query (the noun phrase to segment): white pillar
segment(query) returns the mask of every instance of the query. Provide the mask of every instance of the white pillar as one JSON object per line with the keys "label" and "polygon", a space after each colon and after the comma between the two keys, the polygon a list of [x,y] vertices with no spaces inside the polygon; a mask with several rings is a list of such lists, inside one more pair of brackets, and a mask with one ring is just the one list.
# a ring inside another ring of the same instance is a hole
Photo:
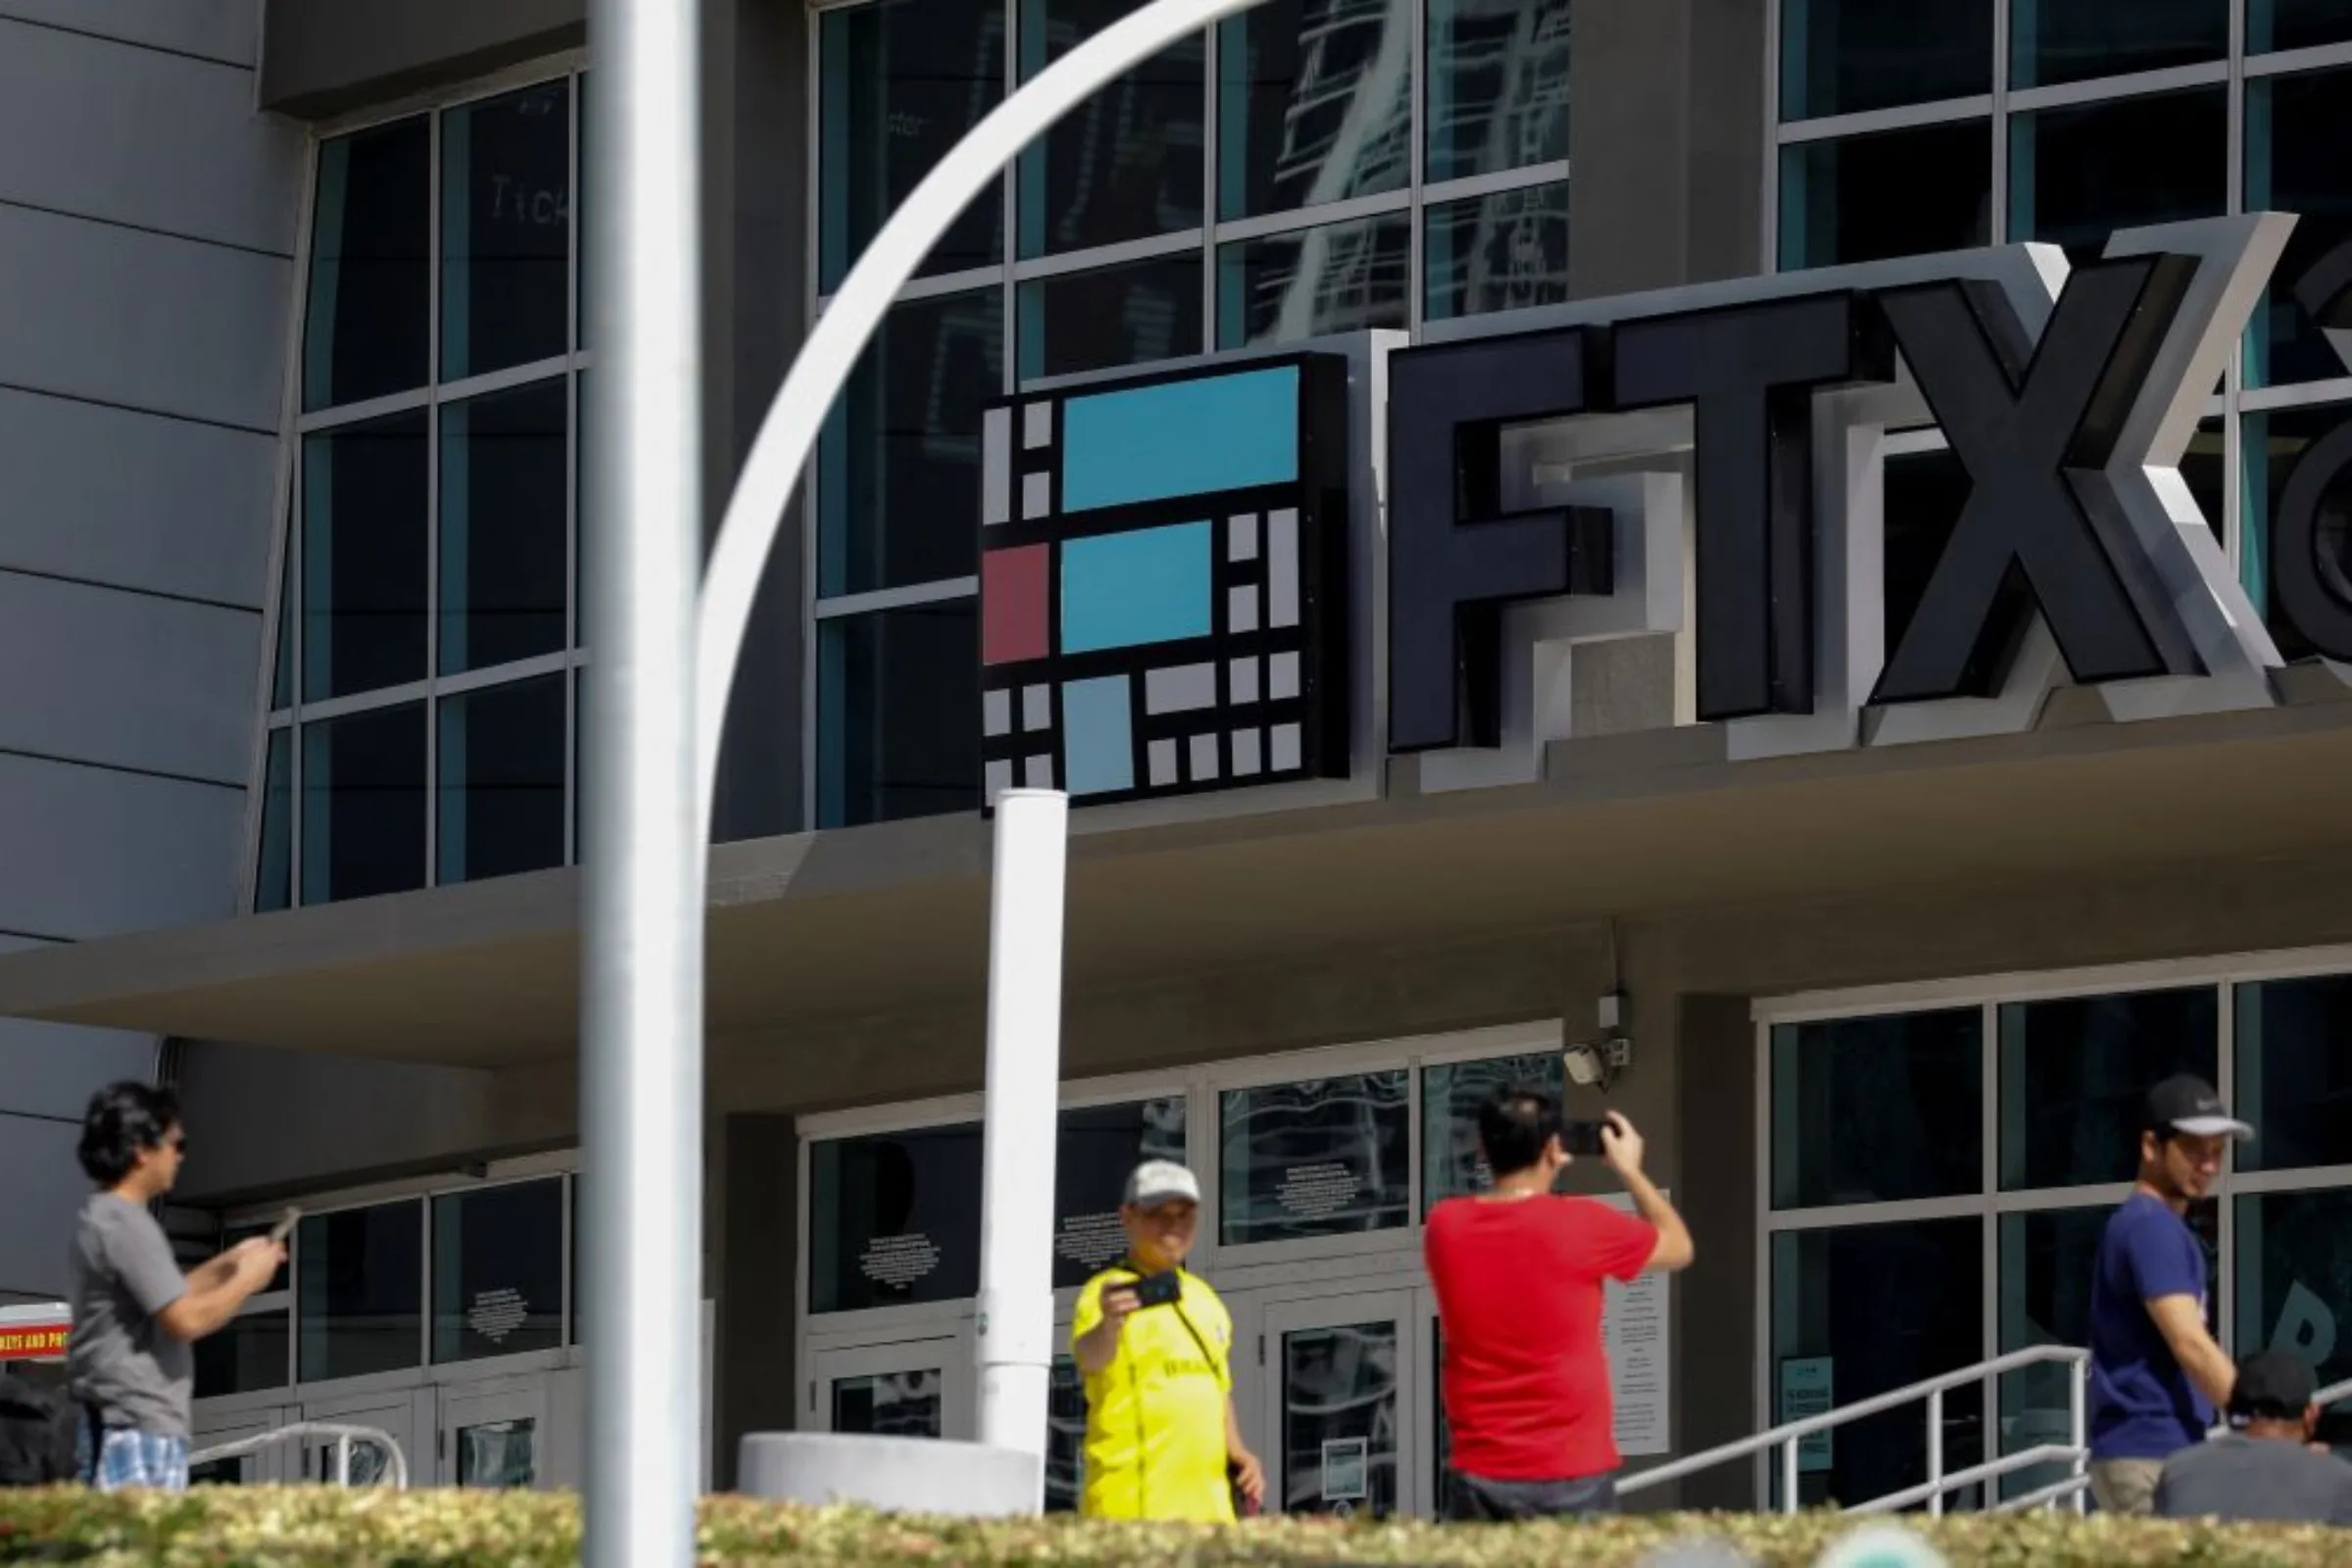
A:
{"label": "white pillar", "polygon": [[1012,790],[996,803],[986,1068],[981,1275],[978,1302],[979,1440],[983,1445],[1033,1453],[1039,1457],[1037,1509],[1041,1512],[1053,1339],[1053,1253],[1068,802],[1059,791]]}

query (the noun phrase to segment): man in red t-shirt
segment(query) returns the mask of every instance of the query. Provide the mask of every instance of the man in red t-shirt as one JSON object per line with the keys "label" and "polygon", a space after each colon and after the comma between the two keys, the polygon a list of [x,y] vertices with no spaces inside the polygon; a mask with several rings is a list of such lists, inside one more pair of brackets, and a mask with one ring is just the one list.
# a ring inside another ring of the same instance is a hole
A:
{"label": "man in red t-shirt", "polygon": [[1600,1133],[1604,1153],[1641,1211],[1638,1219],[1592,1200],[1553,1195],[1554,1182],[1571,1160],[1563,1146],[1558,1102],[1541,1089],[1500,1089],[1480,1108],[1480,1138],[1494,1180],[1490,1192],[1438,1203],[1425,1225],[1425,1261],[1438,1298],[1444,1346],[1443,1394],[1451,1439],[1445,1513],[1452,1521],[1491,1521],[1613,1511],[1616,1472],[1610,1372],[1602,1346],[1603,1279],[1630,1281],[1645,1270],[1679,1271],[1692,1261],[1693,1245],[1682,1218],[1641,1170],[1644,1144],[1626,1117],[1611,1112]]}

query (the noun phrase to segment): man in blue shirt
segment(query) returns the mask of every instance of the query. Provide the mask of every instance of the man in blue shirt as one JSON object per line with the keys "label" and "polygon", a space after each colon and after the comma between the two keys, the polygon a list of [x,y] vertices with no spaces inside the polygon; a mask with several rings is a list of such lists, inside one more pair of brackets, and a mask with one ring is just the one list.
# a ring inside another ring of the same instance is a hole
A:
{"label": "man in blue shirt", "polygon": [[2090,1302],[2089,1451],[2092,1492],[2101,1509],[2121,1514],[2149,1514],[2166,1459],[2202,1442],[2230,1397],[2236,1370],[2206,1327],[2207,1268],[2202,1245],[2183,1217],[2189,1204],[2205,1197],[2219,1174],[2228,1143],[2253,1137],[2252,1127],[2230,1116],[2214,1088],[2190,1074],[2160,1082],[2146,1099],[2136,1189],[2110,1218],[2100,1243]]}

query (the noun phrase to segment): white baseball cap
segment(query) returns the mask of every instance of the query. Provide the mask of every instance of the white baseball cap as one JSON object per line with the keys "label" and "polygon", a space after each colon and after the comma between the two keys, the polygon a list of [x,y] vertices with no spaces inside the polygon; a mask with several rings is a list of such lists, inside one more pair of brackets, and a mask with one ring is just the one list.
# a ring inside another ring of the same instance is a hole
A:
{"label": "white baseball cap", "polygon": [[1174,1200],[1184,1200],[1198,1204],[1200,1200],[1200,1190],[1196,1176],[1182,1164],[1166,1160],[1149,1160],[1139,1165],[1127,1180],[1123,1201],[1130,1206],[1145,1207]]}

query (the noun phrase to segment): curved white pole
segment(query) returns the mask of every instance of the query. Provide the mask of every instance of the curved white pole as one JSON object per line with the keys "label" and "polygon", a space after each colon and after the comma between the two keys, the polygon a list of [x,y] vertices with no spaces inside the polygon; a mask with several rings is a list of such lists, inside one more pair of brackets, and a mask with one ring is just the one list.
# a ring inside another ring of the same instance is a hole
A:
{"label": "curved white pole", "polygon": [[698,611],[695,641],[695,762],[701,840],[709,837],[720,741],[736,665],[760,578],[785,511],[832,404],[901,288],[954,220],[1022,149],[1087,97],[1171,43],[1261,0],[1156,0],[1091,37],[1009,97],[961,139],[892,215],[832,298],[798,355],[760,428],[723,516],[710,554]]}

